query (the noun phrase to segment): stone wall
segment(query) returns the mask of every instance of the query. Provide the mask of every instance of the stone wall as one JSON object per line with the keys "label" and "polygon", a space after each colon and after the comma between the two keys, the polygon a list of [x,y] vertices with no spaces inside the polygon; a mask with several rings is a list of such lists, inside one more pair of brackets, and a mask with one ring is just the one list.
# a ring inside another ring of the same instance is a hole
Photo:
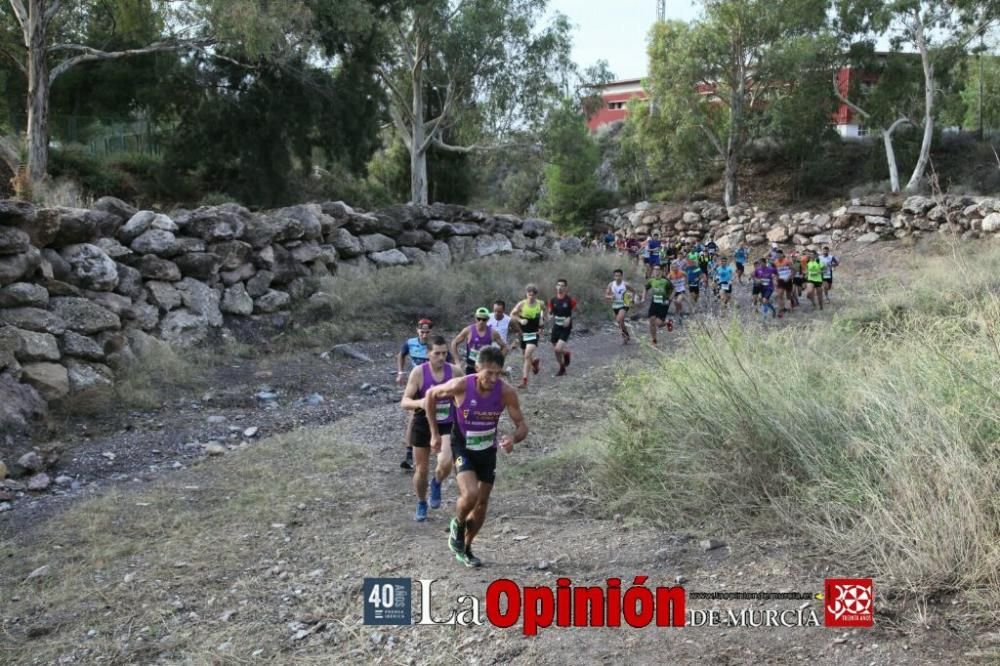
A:
{"label": "stone wall", "polygon": [[379,268],[414,264],[444,268],[455,263],[501,254],[540,259],[578,250],[580,241],[557,239],[548,221],[482,213],[457,206],[397,206],[369,213],[353,209],[342,202],[307,204],[257,213],[233,204],[164,213],[139,211],[114,198],[102,198],[90,209],[40,208],[24,202],[0,200],[0,431],[23,430],[45,410],[46,401],[114,382],[114,373],[159,340],[181,348],[201,343],[230,318],[269,317],[316,293],[322,277],[333,275],[362,276]]}
{"label": "stone wall", "polygon": [[653,204],[641,202],[632,207],[605,211],[600,218],[602,224],[619,232],[644,236],[658,230],[663,238],[680,238],[692,242],[706,242],[714,239],[725,252],[743,243],[752,246],[766,243],[793,244],[801,249],[811,245],[834,244],[851,240],[865,243],[933,234],[951,234],[964,239],[990,237],[1000,238],[1000,199],[987,197],[949,196],[938,198],[912,196],[907,198],[875,196],[851,200],[848,204],[828,212],[773,213],[743,204],[730,207],[707,201],[699,201],[686,204]]}

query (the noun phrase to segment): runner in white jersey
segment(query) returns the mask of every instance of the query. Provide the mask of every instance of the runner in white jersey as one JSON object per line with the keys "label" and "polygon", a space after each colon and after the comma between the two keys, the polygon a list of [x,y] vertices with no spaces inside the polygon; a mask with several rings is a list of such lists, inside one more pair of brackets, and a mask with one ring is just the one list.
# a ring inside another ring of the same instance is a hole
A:
{"label": "runner in white jersey", "polygon": [[613,280],[606,289],[606,299],[610,300],[614,316],[622,335],[623,344],[627,344],[631,337],[625,322],[625,317],[637,291],[623,279],[623,272],[620,268],[613,271],[613,272]]}
{"label": "runner in white jersey", "polygon": [[505,301],[501,300],[496,300],[493,305],[493,315],[486,324],[489,328],[497,331],[504,344],[509,344],[508,337],[512,320],[510,316],[505,313]]}

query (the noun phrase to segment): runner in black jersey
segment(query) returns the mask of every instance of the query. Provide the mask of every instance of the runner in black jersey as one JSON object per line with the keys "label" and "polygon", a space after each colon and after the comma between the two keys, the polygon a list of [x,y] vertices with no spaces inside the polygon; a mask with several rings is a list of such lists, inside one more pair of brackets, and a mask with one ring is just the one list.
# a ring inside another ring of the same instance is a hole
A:
{"label": "runner in black jersey", "polygon": [[557,376],[565,375],[566,369],[570,363],[571,352],[568,348],[568,341],[571,333],[573,313],[577,305],[576,300],[567,294],[568,281],[564,279],[558,279],[556,285],[556,296],[550,299],[548,303],[548,311],[553,321],[553,326],[550,338],[553,345],[556,359],[559,366]]}

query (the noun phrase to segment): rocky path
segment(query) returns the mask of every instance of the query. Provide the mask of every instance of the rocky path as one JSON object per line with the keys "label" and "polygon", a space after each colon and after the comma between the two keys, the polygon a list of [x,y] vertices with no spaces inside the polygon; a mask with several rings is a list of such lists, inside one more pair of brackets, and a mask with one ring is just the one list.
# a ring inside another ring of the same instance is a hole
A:
{"label": "rocky path", "polygon": [[[414,502],[409,475],[399,468],[403,419],[392,377],[393,335],[358,347],[373,363],[340,356],[245,360],[210,369],[211,392],[179,398],[160,411],[110,415],[80,430],[60,471],[80,484],[48,495],[18,498],[0,520],[0,541],[9,556],[34,549],[32,563],[5,564],[0,577],[16,590],[12,605],[2,612],[4,631],[17,645],[8,655],[38,655],[32,663],[50,663],[58,653],[69,663],[171,663],[215,661],[222,663],[588,663],[799,663],[875,664],[988,663],[974,640],[913,624],[899,609],[880,609],[875,630],[840,632],[824,628],[546,629],[529,639],[516,627],[372,627],[361,624],[360,581],[368,575],[436,579],[433,614],[440,619],[468,606],[456,601],[461,594],[482,598],[489,582],[507,577],[523,585],[555,586],[556,577],[569,577],[575,585],[601,585],[609,578],[621,578],[625,590],[636,576],[649,576],[649,584],[683,584],[688,591],[819,592],[825,576],[861,574],[839,571],[828,559],[780,533],[707,534],[695,527],[672,533],[626,516],[609,516],[593,503],[573,447],[593,446],[614,391],[616,375],[652,353],[643,345],[622,346],[607,320],[573,336],[573,365],[568,377],[553,378],[554,362],[546,349],[541,372],[520,396],[532,434],[512,454],[501,456],[489,520],[476,542],[483,569],[465,569],[447,551],[445,530],[454,500],[454,482],[445,485],[445,504],[422,525],[412,521]],[[34,605],[22,572],[45,560],[35,551],[61,536],[47,531],[83,497],[108,496],[93,512],[117,526],[123,506],[169,506],[157,520],[177,511],[173,529],[201,520],[203,526],[180,544],[158,535],[140,555],[99,562],[101,580],[117,577],[129,584],[100,584],[108,611],[94,616],[93,642],[69,636],[67,647],[54,648],[66,613],[97,613],[88,602],[61,610]],[[816,611],[823,621],[820,601],[691,601],[692,608]],[[230,498],[266,496],[266,506],[251,505],[259,518],[227,515]],[[143,642],[139,606],[157,608],[157,649]],[[693,322],[660,339],[664,353],[676,353]],[[771,326],[826,316],[797,313]],[[703,538],[725,544],[706,550]],[[738,299],[745,303],[749,290],[737,289]]]}

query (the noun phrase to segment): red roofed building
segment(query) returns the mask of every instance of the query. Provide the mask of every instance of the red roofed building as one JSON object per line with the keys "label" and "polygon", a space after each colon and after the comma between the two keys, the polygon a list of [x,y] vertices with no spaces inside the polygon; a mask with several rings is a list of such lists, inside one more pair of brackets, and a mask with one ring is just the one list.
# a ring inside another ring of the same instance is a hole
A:
{"label": "red roofed building", "polygon": [[611,82],[602,87],[601,97],[604,101],[604,105],[588,119],[587,124],[591,132],[595,132],[600,127],[624,120],[627,114],[626,105],[632,98],[647,99],[648,95],[643,88],[641,78],[625,79]]}

